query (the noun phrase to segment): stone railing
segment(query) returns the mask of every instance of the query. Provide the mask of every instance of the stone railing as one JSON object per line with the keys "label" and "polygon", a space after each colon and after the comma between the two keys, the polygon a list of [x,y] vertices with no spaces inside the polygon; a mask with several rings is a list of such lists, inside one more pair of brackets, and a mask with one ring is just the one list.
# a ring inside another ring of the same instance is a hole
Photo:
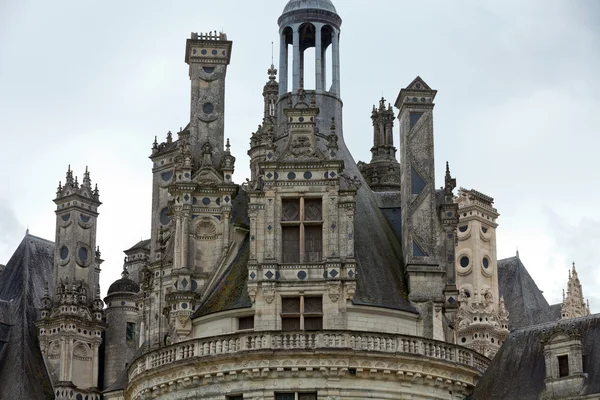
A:
{"label": "stone railing", "polygon": [[151,351],[137,359],[129,368],[129,377],[130,381],[140,374],[169,364],[201,357],[231,354],[260,350],[278,351],[283,350],[346,350],[414,355],[451,362],[471,368],[483,373],[488,367],[490,360],[472,350],[456,345],[444,342],[405,335],[381,334],[353,331],[331,331],[326,330],[315,332],[294,332],[274,331],[248,332],[198,339],[194,339]]}

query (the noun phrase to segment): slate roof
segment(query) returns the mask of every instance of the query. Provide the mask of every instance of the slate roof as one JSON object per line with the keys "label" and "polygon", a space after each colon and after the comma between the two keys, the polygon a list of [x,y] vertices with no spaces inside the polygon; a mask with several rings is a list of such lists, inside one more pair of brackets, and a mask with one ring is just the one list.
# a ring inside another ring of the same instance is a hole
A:
{"label": "slate roof", "polygon": [[192,317],[195,318],[217,312],[241,308],[248,308],[252,306],[247,289],[247,281],[248,273],[247,264],[249,257],[249,238],[247,236],[242,243],[237,255],[220,278],[217,285],[213,287],[212,291],[205,301],[200,305]]}
{"label": "slate roof", "polygon": [[509,313],[509,329],[515,329],[547,322],[555,321],[560,318],[560,307],[557,314],[556,305],[551,307],[546,300],[518,256],[497,261],[498,263],[499,294],[504,297],[506,307]]}
{"label": "slate roof", "polygon": [[127,250],[123,251],[126,253],[128,253],[137,250],[150,250],[150,243],[151,239],[145,239],[147,240],[142,240],[137,243],[133,246]]}
{"label": "slate roof", "polygon": [[590,316],[574,319],[537,325],[511,332],[508,339],[500,349],[469,399],[476,400],[504,400],[508,399],[531,400],[538,400],[544,387],[545,367],[543,348],[541,341],[544,331],[548,332],[555,326],[563,324],[574,325],[579,331],[582,343],[582,353],[587,359],[584,365],[584,371],[588,376],[585,381],[581,396],[600,393],[600,313]]}
{"label": "slate roof", "polygon": [[6,338],[6,343],[0,351],[0,400],[29,399],[54,399],[51,381],[46,369],[40,349],[35,322],[40,317],[39,310],[46,283],[53,284],[52,276],[54,252],[54,243],[37,237],[27,233],[6,266],[0,277],[0,323],[2,327],[0,334]]}

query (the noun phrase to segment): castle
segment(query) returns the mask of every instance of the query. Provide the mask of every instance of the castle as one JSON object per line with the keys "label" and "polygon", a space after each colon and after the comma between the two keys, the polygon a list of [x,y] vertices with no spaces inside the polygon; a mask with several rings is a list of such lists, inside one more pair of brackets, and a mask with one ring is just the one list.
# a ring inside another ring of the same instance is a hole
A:
{"label": "castle", "polygon": [[[330,0],[289,0],[278,21],[280,41],[279,68],[271,65],[263,92],[264,110],[260,127],[249,136],[250,180],[240,185],[234,178],[236,163],[224,130],[225,79],[233,44],[224,33],[193,33],[186,43],[185,57],[191,84],[190,120],[185,128],[152,146],[152,216],[150,238],[128,248],[121,278],[113,283],[102,300],[99,287],[102,259],[96,241],[96,225],[101,206],[99,191],[86,169],[80,182],[70,169],[56,191],[56,237],[53,243],[27,234],[0,277],[0,399],[242,399],[269,400],[400,399],[589,398],[600,393],[594,338],[600,326],[585,303],[575,267],[569,277],[568,292],[562,304],[549,306],[518,257],[496,260],[497,211],[492,198],[471,188],[457,190],[448,163],[442,188],[435,186],[433,114],[436,91],[418,76],[399,92],[393,106],[382,99],[372,108],[373,142],[371,161],[356,163],[345,145],[342,112],[339,40],[342,21]],[[305,63],[304,50],[315,48],[315,65]],[[306,74],[315,74],[315,88],[304,88]],[[523,349],[527,349],[526,362],[516,362]],[[527,384],[519,380],[533,370]]]}

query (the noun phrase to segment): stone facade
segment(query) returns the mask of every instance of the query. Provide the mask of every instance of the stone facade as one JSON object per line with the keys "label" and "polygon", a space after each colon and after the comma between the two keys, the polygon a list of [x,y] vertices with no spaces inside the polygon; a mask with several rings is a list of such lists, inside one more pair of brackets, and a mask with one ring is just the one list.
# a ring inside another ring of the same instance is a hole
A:
{"label": "stone facade", "polygon": [[[224,33],[192,34],[186,43],[185,57],[191,82],[190,122],[174,136],[170,131],[162,143],[155,138],[152,150],[152,211],[150,236],[126,250],[122,277],[111,285],[103,304],[98,287],[101,260],[95,239],[100,196],[86,171],[81,186],[69,168],[65,184],[58,187],[52,287],[42,299],[39,340],[57,399],[100,399],[127,400],[156,399],[354,400],[361,399],[467,399],[508,334],[508,313],[501,298],[496,255],[496,210],[490,197],[476,191],[462,189],[455,198],[456,183],[447,164],[442,188],[435,187],[433,113],[436,92],[419,76],[401,90],[395,104],[398,111],[400,162],[396,158],[394,135],[395,110],[382,99],[372,111],[373,142],[371,162],[356,164],[346,146],[343,131],[339,46],[342,21],[330,0],[289,0],[279,21],[280,56],[279,73],[272,63],[263,92],[264,112],[258,129],[250,135],[250,180],[239,186],[233,179],[235,163],[224,128],[225,78],[233,46]],[[543,338],[547,374],[545,398],[570,395],[583,380],[582,345],[575,332],[553,332]],[[562,312],[570,318],[582,314],[583,296],[574,266]],[[315,66],[305,65],[304,50],[315,47]],[[314,72],[316,88],[304,89],[304,77]],[[104,365],[100,365],[99,349],[104,334]],[[566,364],[571,373],[563,377]]]}

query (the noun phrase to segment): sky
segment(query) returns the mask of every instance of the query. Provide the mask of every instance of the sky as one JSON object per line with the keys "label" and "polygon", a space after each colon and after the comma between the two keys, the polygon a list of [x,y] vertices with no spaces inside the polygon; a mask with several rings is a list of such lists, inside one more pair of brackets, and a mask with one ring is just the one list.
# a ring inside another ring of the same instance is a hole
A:
{"label": "sky", "polygon": [[[600,312],[600,216],[597,211],[600,134],[600,2],[592,0],[418,0],[333,0],[343,20],[341,38],[341,93],[344,104],[344,137],[356,160],[369,161],[372,138],[370,111],[383,95],[392,104],[400,91],[418,75],[438,92],[434,114],[437,187],[443,184],[444,164],[447,160],[460,186],[492,195],[500,215],[497,233],[498,259],[514,256],[517,248],[521,259],[551,304],[561,302],[571,263],[575,264],[593,312]],[[101,277],[102,294],[120,275],[125,249],[150,236],[151,146],[155,135],[164,141],[167,131],[176,132],[189,121],[190,85],[184,45],[191,32],[224,31],[234,43],[226,84],[225,136],[231,138],[232,152],[237,157],[235,179],[239,184],[249,176],[247,151],[250,136],[262,119],[262,91],[275,42],[275,65],[278,65],[278,19],[286,0],[158,1],[0,0],[0,182],[0,263],[6,264],[28,229],[31,234],[54,241],[55,221],[53,198],[69,164],[80,178],[88,165],[93,183],[98,183],[101,202],[97,242],[105,260]]]}

